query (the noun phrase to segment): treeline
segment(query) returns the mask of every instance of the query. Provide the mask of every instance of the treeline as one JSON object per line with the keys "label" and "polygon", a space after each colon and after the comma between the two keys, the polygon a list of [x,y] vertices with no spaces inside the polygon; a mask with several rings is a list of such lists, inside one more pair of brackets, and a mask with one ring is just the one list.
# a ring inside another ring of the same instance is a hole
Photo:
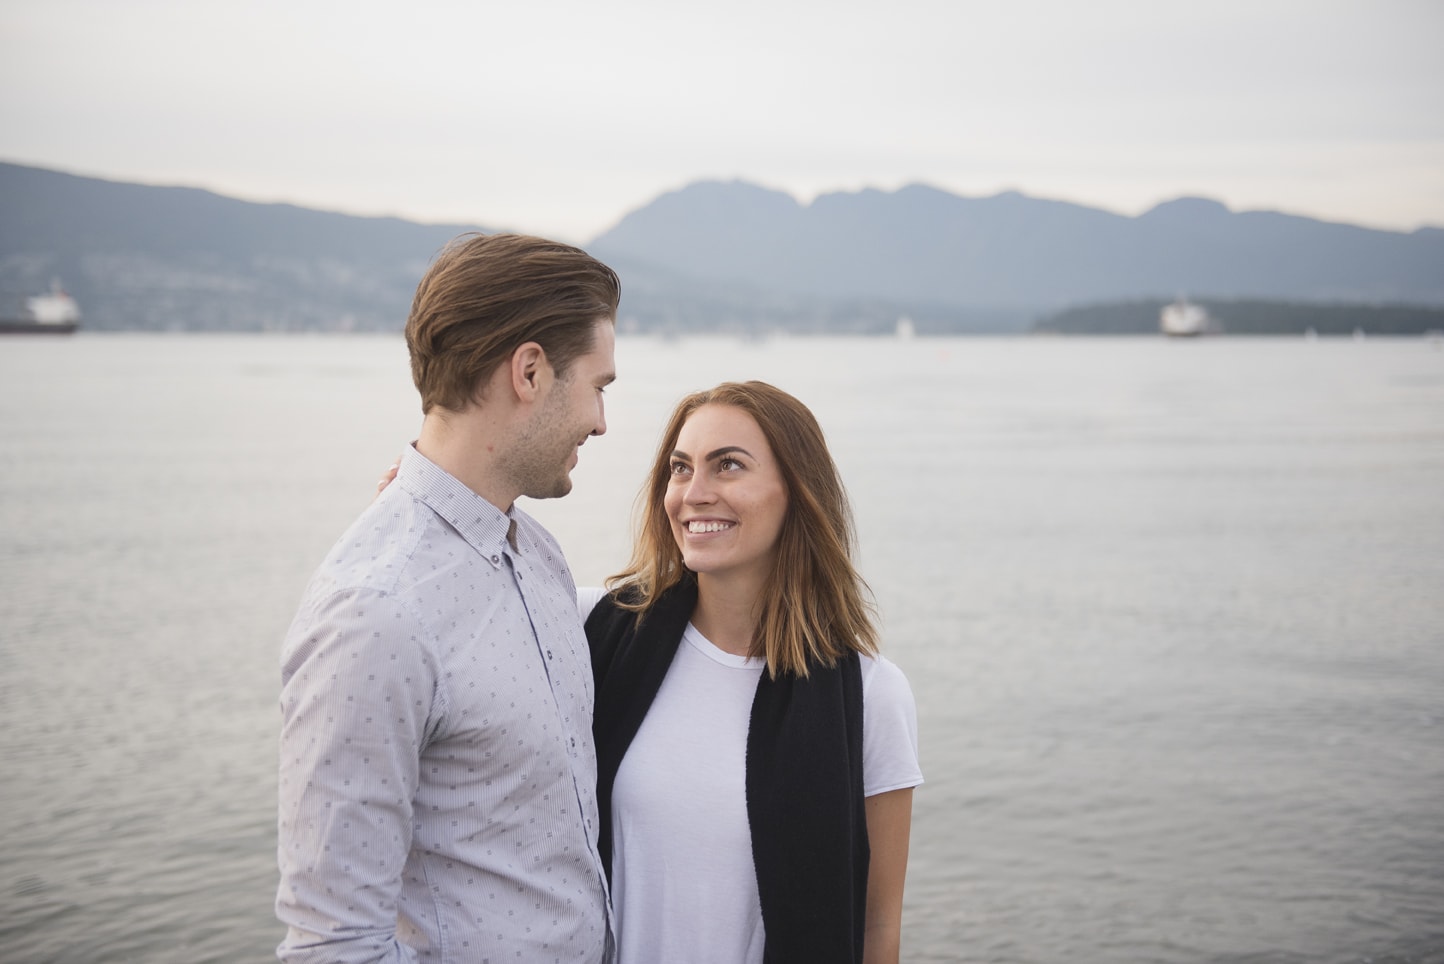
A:
{"label": "treeline", "polygon": [[[1310,303],[1256,300],[1199,299],[1192,300],[1206,310],[1211,319],[1210,332],[1238,335],[1302,335],[1312,330],[1317,335],[1350,335],[1357,331],[1370,335],[1420,335],[1430,331],[1444,331],[1444,308],[1393,304]],[[1031,327],[1034,333],[1077,335],[1158,333],[1160,313],[1168,300],[1145,300],[1076,306],[1040,319]]]}

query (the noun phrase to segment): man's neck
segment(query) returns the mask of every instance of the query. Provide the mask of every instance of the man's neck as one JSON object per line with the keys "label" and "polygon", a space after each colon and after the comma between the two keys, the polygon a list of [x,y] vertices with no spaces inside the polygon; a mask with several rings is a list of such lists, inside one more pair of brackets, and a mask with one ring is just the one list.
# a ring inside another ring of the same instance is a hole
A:
{"label": "man's neck", "polygon": [[472,407],[464,412],[443,412],[434,410],[426,415],[416,445],[418,452],[460,481],[479,496],[503,512],[508,512],[519,494],[501,469],[503,457],[499,427],[478,408]]}

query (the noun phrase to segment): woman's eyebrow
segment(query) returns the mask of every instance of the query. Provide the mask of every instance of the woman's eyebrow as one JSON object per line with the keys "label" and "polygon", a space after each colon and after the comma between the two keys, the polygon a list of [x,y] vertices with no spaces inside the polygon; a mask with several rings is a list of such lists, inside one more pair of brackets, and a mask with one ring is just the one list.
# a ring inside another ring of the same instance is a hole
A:
{"label": "woman's eyebrow", "polygon": [[[712,461],[735,452],[743,454],[756,461],[756,457],[741,445],[729,445],[714,450],[706,454],[704,461]],[[670,455],[671,459],[689,462],[693,461],[687,453],[675,449]]]}
{"label": "woman's eyebrow", "polygon": [[706,458],[709,462],[735,452],[741,453],[755,460],[755,456],[743,447],[736,445],[730,445],[719,448],[708,453]]}

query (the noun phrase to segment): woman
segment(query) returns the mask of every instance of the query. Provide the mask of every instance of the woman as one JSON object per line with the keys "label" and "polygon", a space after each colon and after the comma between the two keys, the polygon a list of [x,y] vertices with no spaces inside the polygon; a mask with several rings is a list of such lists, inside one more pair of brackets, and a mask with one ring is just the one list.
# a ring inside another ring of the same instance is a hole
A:
{"label": "woman", "polygon": [[581,592],[596,681],[595,716],[603,861],[611,870],[621,964],[652,962],[897,962],[913,788],[920,783],[913,698],[901,671],[877,655],[876,634],[860,577],[851,563],[852,522],[845,492],[816,419],[800,401],[766,383],[726,383],[683,399],[671,417],[649,477],[639,535],[629,567],[609,581],[610,592]]}

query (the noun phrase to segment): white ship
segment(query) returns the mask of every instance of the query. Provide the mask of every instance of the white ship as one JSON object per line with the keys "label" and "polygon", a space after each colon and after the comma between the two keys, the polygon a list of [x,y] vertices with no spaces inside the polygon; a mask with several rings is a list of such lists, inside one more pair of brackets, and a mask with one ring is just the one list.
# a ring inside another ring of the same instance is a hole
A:
{"label": "white ship", "polygon": [[50,293],[25,298],[24,309],[12,317],[0,317],[0,334],[32,333],[47,334],[70,334],[78,329],[80,321],[80,310],[75,301],[63,290],[58,282],[53,282]]}
{"label": "white ship", "polygon": [[1209,331],[1211,318],[1203,307],[1181,298],[1163,308],[1160,314],[1160,330],[1165,335],[1181,337],[1198,336]]}

